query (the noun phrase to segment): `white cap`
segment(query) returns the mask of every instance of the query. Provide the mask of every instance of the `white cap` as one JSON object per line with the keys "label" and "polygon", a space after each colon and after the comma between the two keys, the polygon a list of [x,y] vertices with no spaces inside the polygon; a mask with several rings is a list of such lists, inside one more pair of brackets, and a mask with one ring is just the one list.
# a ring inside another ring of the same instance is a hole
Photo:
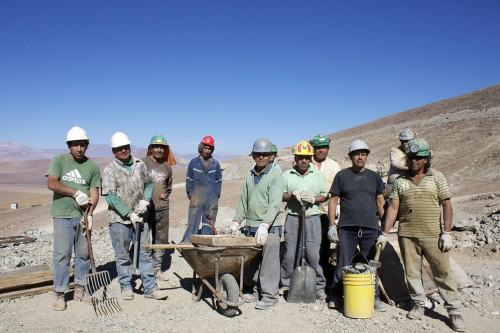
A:
{"label": "white cap", "polygon": [[125,134],[121,132],[115,132],[111,138],[111,143],[110,147],[113,148],[121,147],[127,145],[129,145],[131,142],[126,134]]}
{"label": "white cap", "polygon": [[72,127],[67,133],[66,142],[74,141],[78,141],[83,140],[89,141],[88,135],[87,134],[85,130],[80,127],[76,126],[74,127]]}

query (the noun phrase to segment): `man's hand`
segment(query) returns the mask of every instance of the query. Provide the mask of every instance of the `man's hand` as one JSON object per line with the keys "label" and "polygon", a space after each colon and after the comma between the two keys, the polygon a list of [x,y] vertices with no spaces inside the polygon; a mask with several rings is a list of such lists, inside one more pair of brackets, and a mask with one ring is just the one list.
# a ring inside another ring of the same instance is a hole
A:
{"label": "man's hand", "polygon": [[336,226],[329,226],[329,227],[328,231],[327,236],[330,241],[330,242],[335,243],[338,241],[338,237],[337,228]]}
{"label": "man's hand", "polygon": [[240,223],[238,221],[234,220],[233,221],[233,222],[230,228],[232,236],[233,235],[235,235],[237,231],[240,227]]}
{"label": "man's hand", "polygon": [[447,252],[452,249],[453,244],[452,240],[451,231],[449,232],[443,231],[440,236],[439,240],[438,245],[442,253],[443,252]]}
{"label": "man's hand", "polygon": [[89,201],[89,199],[88,195],[84,193],[79,190],[77,190],[73,195],[73,197],[77,203],[80,207],[84,207],[88,205]]}
{"label": "man's hand", "polygon": [[314,204],[315,202],[315,198],[313,194],[311,192],[307,191],[302,191],[300,195],[301,197],[302,203],[307,203]]}
{"label": "man's hand", "polygon": [[[88,230],[90,231],[92,228],[93,216],[91,215],[87,215],[87,220]],[[82,228],[83,231],[85,232],[87,229],[85,225],[84,217],[82,215],[81,221],[80,219],[80,224]]]}
{"label": "man's hand", "polygon": [[377,246],[381,245],[381,250],[383,251],[385,248],[386,244],[388,240],[388,235],[386,233],[382,232],[378,237],[375,245]]}
{"label": "man's hand", "polygon": [[265,245],[267,242],[268,234],[269,224],[262,222],[259,227],[255,235],[256,240],[257,244],[261,245]]}
{"label": "man's hand", "polygon": [[149,204],[149,202],[145,200],[140,200],[138,204],[135,207],[134,212],[139,215],[143,215],[147,210],[147,208]]}
{"label": "man's hand", "polygon": [[132,223],[132,224],[135,228],[135,223],[143,223],[143,218],[138,216],[138,214],[134,212],[130,212],[132,213],[129,213],[128,217]]}
{"label": "man's hand", "polygon": [[293,196],[295,196],[296,200],[300,203],[302,204],[301,193],[301,191],[297,190],[293,190],[292,193]]}

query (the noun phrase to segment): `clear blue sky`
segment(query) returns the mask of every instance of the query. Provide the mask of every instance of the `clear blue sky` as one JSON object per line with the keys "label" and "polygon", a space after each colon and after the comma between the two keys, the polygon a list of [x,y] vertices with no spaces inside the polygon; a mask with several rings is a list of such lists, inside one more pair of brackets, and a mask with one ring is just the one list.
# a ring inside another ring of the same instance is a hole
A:
{"label": "clear blue sky", "polygon": [[163,133],[175,152],[183,153],[196,151],[197,144],[205,134],[214,136],[217,152],[248,153],[255,138],[265,136],[282,148],[321,133],[329,134],[391,114],[500,83],[500,0],[456,1],[395,1],[351,0],[347,1],[235,0],[56,1],[0,0],[0,105],[1,119],[0,142],[17,141],[38,148],[64,148],[66,131],[76,125],[86,128],[93,143],[108,143],[114,131],[125,131],[136,146],[146,147],[154,134]]}

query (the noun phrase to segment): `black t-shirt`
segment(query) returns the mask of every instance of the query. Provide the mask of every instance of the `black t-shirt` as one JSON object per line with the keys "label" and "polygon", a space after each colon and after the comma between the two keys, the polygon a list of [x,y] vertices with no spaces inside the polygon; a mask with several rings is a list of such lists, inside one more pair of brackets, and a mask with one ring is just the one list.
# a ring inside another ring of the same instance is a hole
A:
{"label": "black t-shirt", "polygon": [[337,172],[329,192],[340,197],[340,214],[339,227],[356,226],[379,229],[379,225],[377,215],[376,196],[384,191],[385,186],[380,176],[372,170],[366,169],[362,172],[355,172],[350,168]]}

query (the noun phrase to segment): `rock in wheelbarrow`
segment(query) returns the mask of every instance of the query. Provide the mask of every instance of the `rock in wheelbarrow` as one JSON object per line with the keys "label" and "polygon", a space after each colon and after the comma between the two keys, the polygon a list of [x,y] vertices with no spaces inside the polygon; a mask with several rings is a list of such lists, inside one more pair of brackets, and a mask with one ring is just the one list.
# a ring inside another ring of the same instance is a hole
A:
{"label": "rock in wheelbarrow", "polygon": [[190,240],[193,245],[203,246],[220,247],[259,247],[254,237],[235,236],[227,235],[191,235]]}

